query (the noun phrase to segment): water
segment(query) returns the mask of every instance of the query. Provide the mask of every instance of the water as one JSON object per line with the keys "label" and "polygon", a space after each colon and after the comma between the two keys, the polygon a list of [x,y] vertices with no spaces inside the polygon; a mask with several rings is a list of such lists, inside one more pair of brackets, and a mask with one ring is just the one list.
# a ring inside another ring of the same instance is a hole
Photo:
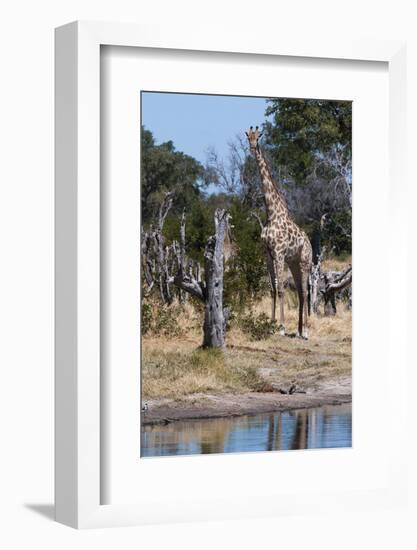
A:
{"label": "water", "polygon": [[276,413],[203,420],[178,421],[165,425],[142,426],[141,457],[243,452],[351,447],[352,437],[351,403],[346,405],[330,406]]}

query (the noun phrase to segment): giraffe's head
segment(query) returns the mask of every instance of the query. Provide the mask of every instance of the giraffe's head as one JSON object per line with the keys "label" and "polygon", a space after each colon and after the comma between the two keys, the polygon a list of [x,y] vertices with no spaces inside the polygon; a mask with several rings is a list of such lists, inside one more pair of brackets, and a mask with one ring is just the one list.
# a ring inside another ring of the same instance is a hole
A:
{"label": "giraffe's head", "polygon": [[254,130],[252,126],[251,126],[249,130],[245,133],[248,139],[251,153],[253,153],[257,150],[258,146],[259,139],[261,138],[262,134],[259,129],[257,125]]}

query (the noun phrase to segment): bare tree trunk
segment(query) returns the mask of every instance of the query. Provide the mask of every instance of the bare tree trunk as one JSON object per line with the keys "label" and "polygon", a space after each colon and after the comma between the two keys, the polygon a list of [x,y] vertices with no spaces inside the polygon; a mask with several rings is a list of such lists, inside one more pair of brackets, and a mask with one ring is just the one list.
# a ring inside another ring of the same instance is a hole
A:
{"label": "bare tree trunk", "polygon": [[[204,276],[204,281],[202,280],[200,264],[186,259],[185,242],[185,224],[186,218],[184,210],[181,217],[179,242],[174,241],[170,246],[165,246],[162,232],[165,219],[172,205],[173,193],[168,193],[164,198],[159,210],[157,227],[142,235],[142,262],[144,277],[148,286],[148,294],[155,285],[159,290],[163,303],[171,303],[174,297],[171,286],[173,284],[178,288],[179,300],[183,303],[189,294],[201,300],[205,305],[205,309],[203,347],[223,347],[225,343],[225,337],[226,325],[229,311],[223,311],[223,287],[225,255],[225,239],[229,229],[229,215],[224,209],[217,209],[214,216],[215,226],[215,234],[209,238],[205,249]],[[176,273],[173,277],[170,273]]]}
{"label": "bare tree trunk", "polygon": [[320,252],[312,266],[310,278],[311,306],[312,311],[316,314],[318,313],[320,298],[320,285],[322,277],[321,268],[321,264],[325,249],[324,247]]}
{"label": "bare tree trunk", "polygon": [[205,308],[204,331],[203,347],[223,347],[225,343],[225,320],[223,308],[223,288],[224,266],[224,241],[228,225],[229,216],[225,210],[221,209],[217,209],[215,213],[215,222],[216,232],[214,236],[210,237],[207,243],[205,251]]}
{"label": "bare tree trunk", "polygon": [[321,274],[321,264],[325,251],[325,247],[321,248],[321,235],[326,215],[324,214],[321,218],[319,226],[314,230],[311,241],[313,256],[313,264],[311,269],[310,282],[310,302],[311,310],[316,314],[318,313],[319,301],[319,289]]}
{"label": "bare tree trunk", "polygon": [[[204,282],[201,281],[199,264],[196,265],[194,271],[191,263],[188,272],[184,269],[185,257],[181,250],[182,244],[178,253],[178,271],[175,276],[170,278],[169,282],[204,302],[205,307],[203,347],[211,347],[222,348],[225,344],[225,336],[226,324],[229,312],[223,309],[224,249],[225,234],[228,229],[229,217],[228,213],[222,209],[217,209],[215,213],[215,235],[209,237],[205,250]],[[185,244],[185,216],[183,215],[181,222],[181,241]]]}
{"label": "bare tree trunk", "polygon": [[[186,268],[185,243],[185,222],[186,218],[185,213],[185,209],[184,209],[181,217],[180,230],[180,239],[179,262],[179,268],[183,276]],[[188,295],[189,294],[180,288],[179,289],[179,300],[182,304],[186,302]]]}
{"label": "bare tree trunk", "polygon": [[147,296],[150,294],[155,284],[155,263],[154,259],[150,257],[149,253],[152,243],[152,238],[150,234],[142,230],[141,247],[142,273],[147,284],[147,288],[143,295]]}
{"label": "bare tree trunk", "polygon": [[324,294],[324,315],[327,316],[332,316],[336,315],[337,311],[336,306],[336,301],[334,292],[332,293],[328,293]]}
{"label": "bare tree trunk", "polygon": [[310,278],[310,306],[312,311],[316,314],[318,313],[318,299],[319,297],[318,290],[320,275],[320,263],[314,265],[313,263]]}

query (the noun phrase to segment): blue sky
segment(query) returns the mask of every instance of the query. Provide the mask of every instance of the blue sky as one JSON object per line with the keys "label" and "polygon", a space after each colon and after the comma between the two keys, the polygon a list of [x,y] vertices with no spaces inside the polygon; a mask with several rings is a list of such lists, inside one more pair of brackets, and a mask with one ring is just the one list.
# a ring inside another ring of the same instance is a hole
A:
{"label": "blue sky", "polygon": [[214,147],[219,155],[225,158],[228,156],[228,142],[234,139],[237,134],[241,134],[251,126],[261,125],[265,120],[266,99],[262,98],[227,96],[219,96],[184,94],[149,92],[142,92],[142,124],[153,133],[155,139],[158,144],[169,140],[173,141],[176,149],[192,156],[204,164],[206,160],[206,152],[209,147]]}

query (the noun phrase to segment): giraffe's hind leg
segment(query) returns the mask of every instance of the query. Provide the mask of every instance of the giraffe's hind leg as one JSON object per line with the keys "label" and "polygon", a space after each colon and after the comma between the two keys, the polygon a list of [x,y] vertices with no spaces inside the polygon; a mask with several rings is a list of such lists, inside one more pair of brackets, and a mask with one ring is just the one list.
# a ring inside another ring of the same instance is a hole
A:
{"label": "giraffe's hind leg", "polygon": [[309,273],[301,270],[300,265],[294,264],[290,266],[291,271],[297,291],[299,300],[299,306],[298,325],[297,336],[308,340],[308,281]]}
{"label": "giraffe's hind leg", "polygon": [[308,303],[309,299],[308,295],[309,291],[309,279],[310,273],[303,271],[301,277],[302,290],[303,302],[303,320],[301,333],[301,337],[308,339],[308,327],[309,309],[309,305]]}

